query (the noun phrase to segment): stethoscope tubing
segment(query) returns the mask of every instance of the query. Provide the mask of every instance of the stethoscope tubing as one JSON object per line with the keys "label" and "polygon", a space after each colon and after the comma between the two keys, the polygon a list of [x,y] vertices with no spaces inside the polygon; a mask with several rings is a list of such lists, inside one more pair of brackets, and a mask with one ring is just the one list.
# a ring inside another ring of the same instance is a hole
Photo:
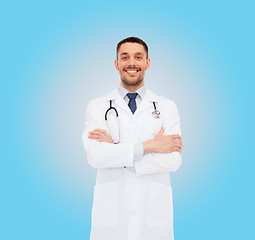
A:
{"label": "stethoscope tubing", "polygon": [[[105,112],[105,119],[107,122],[107,115],[110,110],[114,110],[116,114],[116,117],[118,117],[118,112],[116,108],[114,107],[112,107],[112,100],[110,100],[110,105],[109,109]],[[153,102],[154,109],[155,109],[154,113],[159,116],[160,114],[161,113],[157,110],[156,105],[156,104],[157,103]]]}
{"label": "stethoscope tubing", "polygon": [[105,115],[105,119],[107,122],[107,115],[109,111],[113,109],[115,111],[117,118],[118,116],[118,112],[116,108],[112,107],[112,100],[110,100],[110,108],[106,111]]}

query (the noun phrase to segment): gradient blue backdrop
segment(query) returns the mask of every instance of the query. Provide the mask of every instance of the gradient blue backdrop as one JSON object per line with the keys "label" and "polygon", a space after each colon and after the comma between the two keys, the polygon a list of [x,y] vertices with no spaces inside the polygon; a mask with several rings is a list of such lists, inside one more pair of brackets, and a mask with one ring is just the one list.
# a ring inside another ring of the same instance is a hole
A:
{"label": "gradient blue backdrop", "polygon": [[69,240],[89,239],[91,209],[96,170],[88,165],[81,140],[86,106],[89,100],[107,93],[119,85],[119,77],[113,66],[116,43],[127,36],[138,36],[148,43],[152,67],[146,72],[146,86],[157,93],[174,100],[179,108],[184,145],[182,167],[175,173],[171,174],[173,190],[175,240],[199,239],[255,239],[254,230],[254,157],[253,153],[254,137],[254,53],[254,4],[250,1],[96,1],[46,1],[13,1],[0,4],[0,15],[1,37],[0,44],[1,76],[1,184],[0,239],[50,240],[54,239]]}

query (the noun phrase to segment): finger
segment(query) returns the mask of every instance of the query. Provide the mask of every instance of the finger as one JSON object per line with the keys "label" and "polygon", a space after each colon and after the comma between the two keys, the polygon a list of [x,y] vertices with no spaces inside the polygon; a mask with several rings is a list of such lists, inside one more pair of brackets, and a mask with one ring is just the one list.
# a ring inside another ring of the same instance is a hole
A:
{"label": "finger", "polygon": [[181,136],[177,134],[173,134],[175,135],[165,135],[170,139],[176,141],[181,141]]}
{"label": "finger", "polygon": [[176,147],[172,147],[170,151],[171,152],[179,152],[180,150],[180,148]]}
{"label": "finger", "polygon": [[100,133],[106,137],[106,139],[109,135],[106,130],[100,129],[95,129],[96,132]]}
{"label": "finger", "polygon": [[181,143],[181,139],[174,137],[174,135],[167,135],[168,139],[172,141],[174,143]]}
{"label": "finger", "polygon": [[104,131],[102,132],[106,138],[109,137],[110,137],[107,131],[106,130],[102,130]]}
{"label": "finger", "polygon": [[179,134],[170,135],[172,136],[172,138],[181,140],[182,138]]}
{"label": "finger", "polygon": [[94,130],[88,133],[92,133],[93,134],[94,133],[99,134],[103,134],[103,132],[98,130]]}
{"label": "finger", "polygon": [[183,148],[183,146],[179,147],[180,151],[181,152]]}
{"label": "finger", "polygon": [[97,136],[94,134],[90,134],[89,133],[88,138],[95,138]]}
{"label": "finger", "polygon": [[95,130],[89,132],[89,134],[97,134],[101,133],[101,132],[95,129]]}
{"label": "finger", "polygon": [[95,137],[91,137],[90,135],[88,138],[92,140],[100,141],[101,143],[101,138]]}
{"label": "finger", "polygon": [[103,129],[94,129],[94,131],[100,132],[106,134],[104,133],[108,133]]}
{"label": "finger", "polygon": [[182,147],[178,146],[174,146],[175,149],[180,149]]}
{"label": "finger", "polygon": [[89,132],[89,135],[103,135],[103,133],[98,131],[93,131]]}
{"label": "finger", "polygon": [[97,129],[93,130],[95,131],[89,132],[89,138],[95,140],[97,140],[101,142],[107,142],[112,143],[112,139],[111,138],[105,130]]}
{"label": "finger", "polygon": [[102,136],[103,133],[99,131],[95,131],[95,130],[91,132],[88,133],[92,135],[97,134],[101,134]]}
{"label": "finger", "polygon": [[88,137],[93,138],[101,138],[103,137],[99,134],[91,134],[93,135],[89,135]]}
{"label": "finger", "polygon": [[90,131],[89,134],[92,134],[90,135],[97,133],[96,131]]}
{"label": "finger", "polygon": [[177,147],[176,146],[175,151],[180,152],[181,152],[181,149]]}
{"label": "finger", "polygon": [[89,138],[98,139],[104,139],[105,137],[100,134],[92,134],[94,135],[89,135]]}
{"label": "finger", "polygon": [[176,146],[181,147],[183,146],[183,143],[179,140],[178,140],[174,143],[176,143]]}
{"label": "finger", "polygon": [[165,128],[163,126],[157,135],[159,136],[164,134],[165,130]]}
{"label": "finger", "polygon": [[102,136],[104,134],[96,132],[93,132],[88,135],[93,136]]}

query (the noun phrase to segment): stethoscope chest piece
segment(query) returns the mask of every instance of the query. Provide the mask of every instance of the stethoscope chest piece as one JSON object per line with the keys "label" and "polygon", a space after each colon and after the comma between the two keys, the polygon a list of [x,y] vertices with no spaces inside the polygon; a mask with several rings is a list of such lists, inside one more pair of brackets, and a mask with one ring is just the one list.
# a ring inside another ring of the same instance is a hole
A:
{"label": "stethoscope chest piece", "polygon": [[160,112],[157,110],[155,102],[153,102],[154,107],[154,111],[152,112],[152,116],[157,119],[160,118]]}
{"label": "stethoscope chest piece", "polygon": [[157,110],[156,110],[152,112],[152,116],[157,119],[160,118],[160,112]]}

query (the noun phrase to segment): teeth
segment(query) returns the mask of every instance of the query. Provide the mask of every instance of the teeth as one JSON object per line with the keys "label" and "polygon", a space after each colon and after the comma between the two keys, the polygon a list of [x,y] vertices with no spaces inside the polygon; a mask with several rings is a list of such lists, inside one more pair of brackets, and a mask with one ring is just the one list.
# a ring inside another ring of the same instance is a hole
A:
{"label": "teeth", "polygon": [[126,71],[130,73],[135,73],[137,71]]}

